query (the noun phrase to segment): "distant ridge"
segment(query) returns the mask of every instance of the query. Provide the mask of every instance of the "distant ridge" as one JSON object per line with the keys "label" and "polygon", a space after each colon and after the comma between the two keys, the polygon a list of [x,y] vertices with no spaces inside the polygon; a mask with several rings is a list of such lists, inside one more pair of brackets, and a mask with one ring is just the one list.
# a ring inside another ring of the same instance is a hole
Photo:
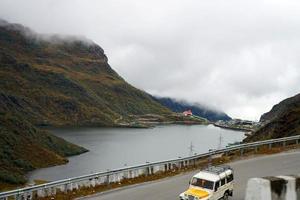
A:
{"label": "distant ridge", "polygon": [[296,135],[300,135],[300,94],[295,95],[295,96],[288,98],[273,106],[273,107],[270,111],[266,113],[261,116],[260,121],[263,125],[262,127],[252,134],[248,136],[245,140],[246,142],[278,138]]}
{"label": "distant ridge", "polygon": [[227,121],[231,120],[231,116],[230,118],[226,113],[219,111],[217,111],[210,109],[198,104],[191,104],[186,102],[180,101],[175,100],[175,99],[163,97],[153,97],[155,100],[164,106],[168,108],[174,112],[178,112],[181,113],[184,111],[191,109],[194,115],[196,115],[207,119],[214,122],[220,120]]}

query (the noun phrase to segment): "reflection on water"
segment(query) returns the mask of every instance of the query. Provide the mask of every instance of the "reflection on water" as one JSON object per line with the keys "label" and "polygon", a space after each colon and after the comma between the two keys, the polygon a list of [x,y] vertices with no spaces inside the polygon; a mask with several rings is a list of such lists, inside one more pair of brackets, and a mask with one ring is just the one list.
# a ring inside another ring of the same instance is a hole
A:
{"label": "reflection on water", "polygon": [[[81,155],[70,157],[68,164],[59,166],[36,170],[28,175],[30,180],[37,179],[41,179],[51,181],[71,177],[87,174],[93,172],[105,171],[109,169],[114,169],[121,168],[125,166],[129,166],[170,159],[187,156],[191,154],[208,152],[208,149],[217,148],[221,145],[223,148],[229,143],[240,141],[244,138],[244,133],[236,131],[221,129],[211,125],[207,126],[199,125],[188,126],[180,125],[174,125],[170,126],[160,126],[150,129],[114,128],[91,128],[69,129],[52,129],[51,132],[71,142],[82,146],[90,150],[89,152]],[[191,153],[191,142],[193,146]]]}

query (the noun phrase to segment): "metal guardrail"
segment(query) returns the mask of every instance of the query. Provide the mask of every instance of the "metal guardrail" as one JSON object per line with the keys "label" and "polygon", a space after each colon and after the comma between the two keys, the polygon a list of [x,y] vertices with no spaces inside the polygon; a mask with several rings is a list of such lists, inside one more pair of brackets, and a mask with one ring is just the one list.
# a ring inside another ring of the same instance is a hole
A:
{"label": "metal guardrail", "polygon": [[27,187],[19,189],[4,192],[0,193],[0,200],[7,200],[10,196],[17,200],[21,199],[23,200],[32,199],[34,196],[39,197],[51,196],[56,194],[57,189],[63,192],[72,191],[73,189],[77,189],[83,186],[86,187],[93,187],[97,185],[101,185],[119,182],[125,178],[135,178],[142,175],[149,175],[154,174],[158,172],[164,172],[178,168],[194,165],[196,161],[211,156],[223,153],[228,153],[232,151],[240,150],[242,155],[245,149],[253,148],[257,148],[263,145],[267,145],[271,148],[273,144],[278,143],[282,143],[285,147],[286,142],[293,141],[298,144],[300,139],[300,135],[288,137],[268,140],[250,143],[241,144],[228,147],[218,150],[210,151],[210,152],[182,158],[168,160],[159,162],[143,164],[143,165],[128,167],[105,172],[94,173],[86,175],[65,179],[51,182],[39,185]]}

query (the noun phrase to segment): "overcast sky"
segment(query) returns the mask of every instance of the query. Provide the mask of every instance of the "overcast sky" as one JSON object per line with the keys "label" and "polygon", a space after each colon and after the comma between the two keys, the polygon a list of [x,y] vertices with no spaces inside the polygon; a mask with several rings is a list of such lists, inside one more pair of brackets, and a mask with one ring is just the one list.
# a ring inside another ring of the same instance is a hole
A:
{"label": "overcast sky", "polygon": [[269,110],[276,103],[299,92],[300,76],[300,1],[281,0],[168,0],[61,0],[0,0],[0,18],[17,23],[21,23],[40,33],[53,33],[81,35],[91,39],[101,46],[108,56],[110,65],[130,83],[137,87],[155,95],[173,97],[203,104],[223,110],[232,117],[245,119],[258,120],[261,114]]}

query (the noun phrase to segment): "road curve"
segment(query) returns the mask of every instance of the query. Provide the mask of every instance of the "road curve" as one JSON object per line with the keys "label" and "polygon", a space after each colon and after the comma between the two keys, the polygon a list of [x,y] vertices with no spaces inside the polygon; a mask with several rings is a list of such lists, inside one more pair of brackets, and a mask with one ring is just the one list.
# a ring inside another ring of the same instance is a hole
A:
{"label": "road curve", "polygon": [[[247,180],[252,177],[257,177],[279,175],[300,174],[300,151],[295,151],[291,152],[288,152],[242,160],[228,164],[234,168],[235,176],[235,186],[234,195],[232,199],[237,200],[243,200],[244,198]],[[90,200],[139,200],[174,200],[178,199],[178,194],[187,188],[189,180],[196,171],[195,171],[156,181],[122,188],[111,191],[96,194],[92,196],[81,198],[79,199]]]}

